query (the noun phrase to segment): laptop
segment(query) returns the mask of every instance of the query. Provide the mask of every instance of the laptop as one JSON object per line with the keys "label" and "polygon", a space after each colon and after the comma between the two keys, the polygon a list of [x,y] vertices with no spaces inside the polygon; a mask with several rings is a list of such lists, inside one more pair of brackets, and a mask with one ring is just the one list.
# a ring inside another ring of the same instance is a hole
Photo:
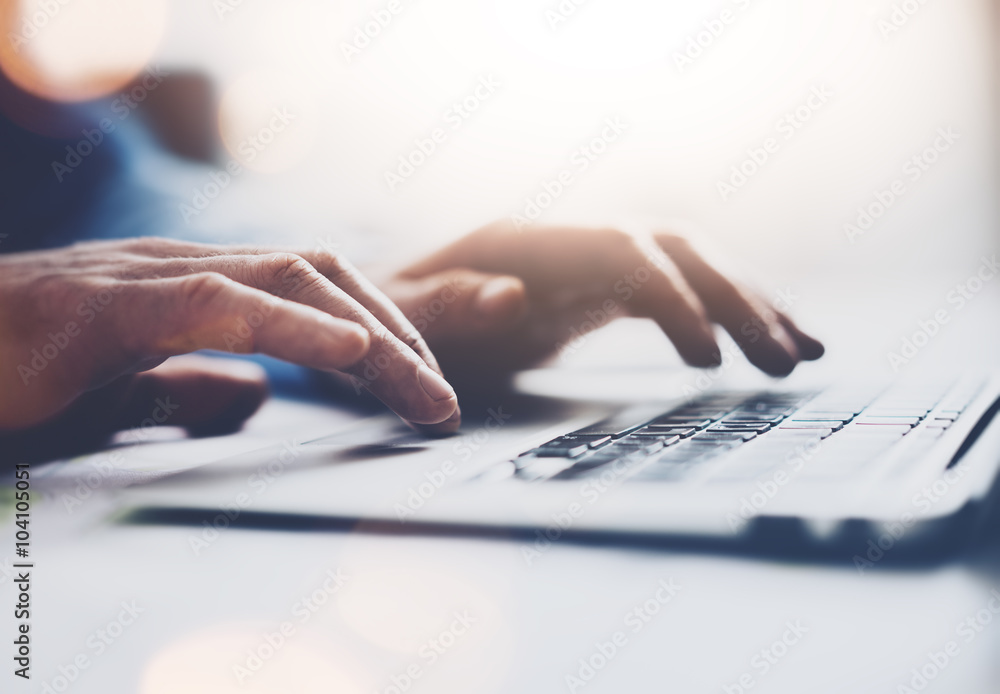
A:
{"label": "laptop", "polygon": [[[826,387],[774,384],[747,390],[720,386],[678,397],[625,404],[545,396],[528,386],[467,409],[461,434],[431,441],[411,431],[389,412],[362,414],[322,405],[275,400],[241,433],[216,439],[140,442],[39,469],[35,485],[69,514],[84,506],[107,513],[108,507],[84,501],[103,492],[128,522],[191,524],[191,550],[197,554],[208,550],[230,526],[481,536],[515,539],[526,562],[533,563],[561,541],[700,548],[770,555],[829,557],[851,562],[862,572],[881,562],[946,556],[971,542],[995,511],[1000,453],[1000,377],[978,374],[946,379],[917,376],[889,382],[844,379]],[[638,371],[634,377],[669,382],[669,374]]]}

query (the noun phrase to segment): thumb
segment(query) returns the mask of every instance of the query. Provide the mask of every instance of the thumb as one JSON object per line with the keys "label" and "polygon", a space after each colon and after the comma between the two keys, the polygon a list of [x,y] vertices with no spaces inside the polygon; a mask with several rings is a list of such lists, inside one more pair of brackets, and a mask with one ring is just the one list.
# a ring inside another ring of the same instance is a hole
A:
{"label": "thumb", "polygon": [[413,325],[429,340],[458,336],[470,337],[501,332],[516,323],[526,313],[528,301],[524,284],[519,277],[486,273],[460,268],[419,277],[405,277],[397,280],[388,292]]}
{"label": "thumb", "polygon": [[135,375],[122,399],[123,404],[113,424],[115,429],[120,430],[138,427],[148,428],[154,424],[182,427],[197,435],[223,434],[234,431],[259,408],[268,394],[265,371],[256,364],[242,360],[188,355],[170,359],[154,369]]}
{"label": "thumb", "polygon": [[135,435],[127,437],[125,443],[140,442],[147,436],[150,427],[159,425],[184,427],[194,434],[219,434],[234,431],[262,404],[267,395],[266,375],[258,365],[246,361],[196,356],[175,357],[151,370],[122,377],[104,387],[84,394],[51,420],[31,428],[0,435],[0,446],[15,462],[38,462],[71,456],[103,448],[113,433],[133,429]]}

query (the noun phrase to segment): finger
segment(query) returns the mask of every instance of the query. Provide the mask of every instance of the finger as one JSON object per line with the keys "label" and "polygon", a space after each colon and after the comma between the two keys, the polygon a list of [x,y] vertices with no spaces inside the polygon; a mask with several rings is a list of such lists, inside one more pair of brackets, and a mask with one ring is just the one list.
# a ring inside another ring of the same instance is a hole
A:
{"label": "finger", "polygon": [[821,358],[825,352],[825,347],[821,342],[804,332],[787,316],[778,311],[778,319],[782,326],[786,331],[794,340],[797,346],[802,359],[812,361]]}
{"label": "finger", "polygon": [[712,320],[723,326],[741,348],[751,363],[770,375],[783,376],[789,374],[800,360],[796,341],[777,319],[778,314],[747,295],[743,291],[701,258],[685,239],[667,234],[657,234],[656,240],[678,266],[690,285],[702,300]]}
{"label": "finger", "polygon": [[[241,256],[275,256],[276,270],[265,270],[265,278],[241,277],[237,280],[293,300],[316,305],[313,301],[318,300],[322,304],[325,297],[323,291],[314,291],[310,297],[307,292],[299,292],[292,298],[289,294],[293,285],[308,286],[308,271],[294,266],[291,259],[282,261],[281,256],[298,256],[338,287],[352,297],[395,336],[412,349],[434,370],[441,373],[436,360],[417,330],[406,319],[403,313],[371,282],[341,255],[318,249],[290,251],[286,248],[255,246],[215,246],[156,238],[144,238],[133,241],[132,250],[145,257],[163,259],[176,259],[165,271],[173,275],[194,273],[206,264],[185,263],[185,259],[216,259],[207,267],[214,272],[221,266],[224,271],[235,266],[239,270],[244,268],[236,260],[222,261],[225,257],[237,258]],[[265,279],[267,286],[263,286],[255,279]],[[322,305],[316,307],[326,310]]]}
{"label": "finger", "polygon": [[648,270],[648,280],[640,284],[628,300],[633,313],[653,319],[673,343],[681,356],[690,365],[700,367],[718,366],[721,362],[720,350],[713,334],[706,310],[695,291],[689,286],[682,274],[662,250],[649,244],[639,244],[640,256],[644,261],[632,274],[639,273],[639,267]]}
{"label": "finger", "polygon": [[34,462],[69,457],[106,447],[111,434],[128,430],[122,443],[141,443],[151,438],[151,428],[158,426],[179,426],[199,435],[227,433],[234,430],[260,407],[267,395],[266,376],[258,366],[248,362],[192,356],[173,358],[151,371],[123,376],[103,387],[84,393],[52,419],[42,424],[7,435],[0,435],[0,443],[14,462]]}
{"label": "finger", "polygon": [[470,267],[486,272],[504,272],[503,268],[518,267],[518,275],[532,285],[557,293],[568,289],[577,292],[591,285],[600,287],[605,296],[619,285],[621,280],[641,268],[649,274],[642,287],[631,292],[626,300],[633,314],[654,319],[671,340],[684,360],[693,366],[715,366],[721,362],[721,355],[704,308],[681,274],[661,250],[651,242],[643,243],[637,236],[615,229],[581,229],[570,227],[555,227],[514,233],[503,224],[487,227],[453,244],[408,270],[406,274],[418,276],[442,270],[449,264]]}
{"label": "finger", "polygon": [[[363,327],[370,336],[370,347],[365,359],[355,364],[336,367],[351,375],[358,386],[366,388],[404,419],[414,424],[430,425],[449,421],[444,427],[452,432],[458,425],[452,418],[457,408],[457,396],[441,374],[422,337],[391,302],[375,288],[369,285],[343,259],[324,258],[327,271],[333,273],[336,265],[338,281],[351,286],[385,317],[391,328],[384,324],[358,301],[298,254],[276,253],[264,255],[232,255],[173,260],[163,262],[163,271],[170,273],[210,271],[219,273],[234,281],[353,322]],[[424,351],[432,361],[429,365],[416,351]]]}
{"label": "finger", "polygon": [[396,305],[362,273],[343,257],[324,251],[305,251],[299,253],[325,277],[352,297],[370,313],[398,339],[417,354],[433,370],[440,374],[440,368],[437,361],[420,332]]}
{"label": "finger", "polygon": [[132,379],[115,424],[117,430],[136,429],[135,436],[140,440],[149,427],[161,425],[183,427],[199,435],[220,434],[234,431],[261,406],[268,394],[266,372],[256,364],[246,361],[189,355],[170,359],[152,370],[137,374]]}
{"label": "finger", "polygon": [[396,303],[425,338],[432,341],[457,337],[480,337],[498,333],[514,325],[526,313],[528,301],[524,284],[519,278],[458,268],[418,278],[399,278],[389,289]]}
{"label": "finger", "polygon": [[182,277],[125,283],[120,292],[121,309],[111,313],[118,345],[129,363],[139,364],[151,358],[178,355],[202,349],[214,349],[238,353],[259,352],[287,361],[319,369],[341,369],[356,363],[368,351],[369,339],[367,332],[356,323],[332,316],[315,308],[279,298],[260,290],[233,281],[219,273],[206,272]]}

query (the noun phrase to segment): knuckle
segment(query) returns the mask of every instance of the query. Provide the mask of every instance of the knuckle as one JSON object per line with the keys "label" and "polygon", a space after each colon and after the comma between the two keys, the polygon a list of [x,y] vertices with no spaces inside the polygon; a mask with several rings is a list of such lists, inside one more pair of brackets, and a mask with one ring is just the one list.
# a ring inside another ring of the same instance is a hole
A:
{"label": "knuckle", "polygon": [[184,311],[189,314],[203,311],[217,303],[223,294],[227,292],[234,283],[221,273],[207,272],[186,277],[182,282],[183,291]]}
{"label": "knuckle", "polygon": [[281,293],[291,292],[317,281],[318,274],[313,266],[302,257],[293,253],[277,253],[261,257],[258,261],[258,267],[265,285],[277,289]]}
{"label": "knuckle", "polygon": [[411,327],[404,330],[397,336],[399,340],[413,351],[419,355],[426,354],[429,350],[426,341],[416,329]]}
{"label": "knuckle", "polygon": [[318,260],[329,278],[334,281],[338,278],[353,273],[353,266],[344,255],[324,249],[318,253]]}

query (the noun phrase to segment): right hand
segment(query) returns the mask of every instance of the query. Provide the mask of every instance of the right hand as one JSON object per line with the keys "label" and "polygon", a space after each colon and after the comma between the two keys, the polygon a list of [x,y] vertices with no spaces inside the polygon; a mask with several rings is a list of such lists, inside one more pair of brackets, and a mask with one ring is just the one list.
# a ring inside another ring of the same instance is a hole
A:
{"label": "right hand", "polygon": [[[0,255],[0,432],[23,429],[53,420],[85,392],[108,388],[123,392],[121,380],[155,367],[169,357],[203,349],[242,353],[258,352],[312,368],[340,372],[356,378],[403,419],[429,433],[449,433],[458,428],[460,417],[455,393],[443,377],[426,343],[398,308],[342,257],[320,250],[310,251],[214,246],[155,238],[89,242],[52,250]],[[216,387],[225,379],[205,379]],[[375,378],[370,364],[379,365]],[[206,390],[206,399],[219,395]]]}

